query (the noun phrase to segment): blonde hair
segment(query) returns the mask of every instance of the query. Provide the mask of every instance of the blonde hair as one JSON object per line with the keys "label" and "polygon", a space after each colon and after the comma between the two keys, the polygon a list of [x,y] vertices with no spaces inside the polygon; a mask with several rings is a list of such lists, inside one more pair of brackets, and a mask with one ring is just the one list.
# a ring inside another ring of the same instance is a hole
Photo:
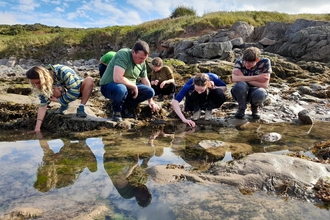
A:
{"label": "blonde hair", "polygon": [[41,88],[40,89],[34,85],[32,84],[31,84],[33,89],[38,93],[43,95],[48,98],[50,98],[53,94],[53,79],[52,74],[50,74],[49,70],[41,66],[34,66],[26,72],[26,77],[29,79],[39,79],[40,81]]}

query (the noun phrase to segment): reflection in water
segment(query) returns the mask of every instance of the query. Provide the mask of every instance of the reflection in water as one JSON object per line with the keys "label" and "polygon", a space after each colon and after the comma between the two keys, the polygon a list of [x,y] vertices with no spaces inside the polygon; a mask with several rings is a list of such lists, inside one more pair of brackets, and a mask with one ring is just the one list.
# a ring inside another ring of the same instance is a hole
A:
{"label": "reflection in water", "polygon": [[[269,142],[261,143],[256,131],[260,125],[256,123],[247,124],[240,128],[226,127],[199,126],[192,130],[180,124],[145,128],[121,132],[110,132],[106,135],[99,137],[88,138],[77,143],[59,140],[55,142],[52,136],[43,135],[49,140],[31,140],[20,133],[8,142],[0,141],[0,177],[0,220],[2,214],[7,213],[16,208],[27,207],[37,208],[43,211],[41,219],[75,219],[80,213],[86,215],[99,206],[104,204],[112,213],[108,214],[111,218],[126,219],[200,219],[204,218],[212,219],[330,219],[330,210],[320,209],[305,201],[291,200],[268,195],[261,191],[249,196],[242,195],[237,188],[221,184],[211,184],[194,183],[190,181],[166,184],[160,184],[147,177],[146,169],[156,165],[176,164],[195,167],[192,161],[179,154],[177,150],[198,143],[203,140],[216,140],[235,143],[243,143],[252,145],[254,152],[259,152],[265,149],[269,152],[285,153],[291,151],[306,151],[317,142],[323,140],[328,140],[330,128],[328,123],[316,123],[309,133],[310,126],[299,126],[291,124],[263,124],[258,131],[265,133],[277,132],[281,134],[282,138],[276,142]],[[224,159],[228,161],[232,160],[228,151]],[[23,138],[29,139],[21,141],[16,141]]]}
{"label": "reflection in water", "polygon": [[38,168],[37,175],[37,179],[33,186],[37,189],[42,192],[46,192],[53,188],[60,188],[68,186],[74,183],[75,181],[83,171],[87,167],[91,172],[95,172],[97,169],[97,165],[95,156],[91,150],[86,144],[85,142],[80,143],[76,142],[65,141],[63,146],[58,153],[54,153],[54,152],[49,146],[47,140],[40,140],[39,142],[44,154],[42,163]]}
{"label": "reflection in water", "polygon": [[104,162],[104,167],[112,181],[119,194],[125,199],[130,199],[134,197],[136,201],[141,207],[145,207],[149,205],[152,199],[151,193],[149,191],[146,185],[148,178],[148,176],[145,170],[147,167],[147,163],[150,158],[144,158],[142,164],[143,165],[139,166],[139,158],[118,157],[116,158],[113,157],[107,158],[105,153]]}

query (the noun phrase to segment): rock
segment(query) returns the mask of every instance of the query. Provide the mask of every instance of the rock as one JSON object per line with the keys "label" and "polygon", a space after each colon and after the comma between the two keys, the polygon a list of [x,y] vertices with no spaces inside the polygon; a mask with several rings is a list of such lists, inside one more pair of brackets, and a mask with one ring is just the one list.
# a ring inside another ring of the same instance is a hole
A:
{"label": "rock", "polygon": [[309,125],[313,124],[313,121],[309,115],[307,110],[303,110],[299,112],[298,115],[299,120],[303,123],[301,124]]}

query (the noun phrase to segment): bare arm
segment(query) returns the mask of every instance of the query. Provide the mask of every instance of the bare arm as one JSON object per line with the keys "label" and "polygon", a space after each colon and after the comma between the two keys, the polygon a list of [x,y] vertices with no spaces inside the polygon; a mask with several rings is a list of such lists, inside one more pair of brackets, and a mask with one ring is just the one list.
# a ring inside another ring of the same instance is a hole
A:
{"label": "bare arm", "polygon": [[40,127],[41,129],[42,122],[45,116],[47,109],[47,105],[44,106],[40,107],[39,107],[37,115],[37,119],[34,131],[36,132],[40,132]]}
{"label": "bare arm", "polygon": [[[152,110],[153,111],[158,111],[159,109],[159,108],[158,104],[155,103],[153,99],[154,98],[152,98],[148,100],[149,106]],[[151,87],[150,81],[149,81],[148,77],[143,77],[145,78],[141,78],[141,81],[143,84],[148,86]]]}
{"label": "bare arm", "polygon": [[270,78],[270,73],[263,73],[258,75],[250,76],[244,76],[242,72],[238,69],[236,68],[234,68],[232,72],[232,81],[234,82],[238,82],[242,81],[247,82],[252,85],[258,87],[267,89],[266,88],[268,87]]}
{"label": "bare arm", "polygon": [[195,127],[195,125],[196,125],[194,121],[190,120],[187,120],[183,114],[180,108],[179,103],[178,101],[174,99],[172,102],[172,106],[174,110],[179,117],[182,121],[190,126]]}
{"label": "bare arm", "polygon": [[114,68],[113,79],[115,83],[124,84],[127,88],[132,90],[133,96],[133,98],[136,98],[138,95],[138,90],[136,84],[135,84],[129,80],[125,77],[124,78],[125,69],[119,66],[115,66]]}

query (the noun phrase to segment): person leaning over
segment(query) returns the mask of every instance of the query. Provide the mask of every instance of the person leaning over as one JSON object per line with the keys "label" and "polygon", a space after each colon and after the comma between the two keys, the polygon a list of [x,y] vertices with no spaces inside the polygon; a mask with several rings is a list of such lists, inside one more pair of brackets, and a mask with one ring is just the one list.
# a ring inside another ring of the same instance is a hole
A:
{"label": "person leaning over", "polygon": [[174,79],[172,70],[168,66],[164,65],[163,66],[163,61],[161,58],[157,57],[151,61],[153,71],[151,72],[149,76],[151,85],[155,92],[155,95],[158,95],[158,101],[163,101],[163,96],[165,95],[169,95],[169,99],[173,99],[176,87],[174,83]]}
{"label": "person leaning over", "polygon": [[29,80],[33,88],[39,93],[40,105],[37,116],[37,120],[34,132],[40,132],[40,128],[45,115],[47,110],[47,105],[52,101],[61,103],[61,107],[54,113],[64,114],[64,111],[68,109],[68,104],[73,101],[80,97],[81,97],[81,103],[77,109],[76,115],[79,117],[86,117],[87,115],[84,110],[84,107],[88,100],[92,92],[94,86],[94,82],[93,78],[89,76],[83,79],[73,70],[67,66],[56,64],[58,65],[49,65],[47,69],[41,66],[35,66],[30,69],[26,72],[26,76]]}
{"label": "person leaning over", "polygon": [[100,58],[99,70],[99,74],[101,78],[102,77],[109,63],[116,53],[115,51],[109,51]]}
{"label": "person leaning over", "polygon": [[[210,120],[212,117],[212,109],[218,108],[225,102],[226,98],[224,94],[226,90],[226,85],[216,74],[212,73],[199,73],[195,76],[188,80],[176,96],[172,102],[173,109],[182,121],[190,126],[195,127],[195,123],[193,120],[198,120],[201,114],[201,110],[205,110],[205,120]],[[185,96],[185,100],[184,111],[193,111],[194,113],[191,121],[185,118],[180,108],[179,104]]]}
{"label": "person leaning over", "polygon": [[[151,87],[150,82],[147,76],[147,70],[145,60],[147,59],[149,52],[149,46],[145,41],[139,40],[134,44],[132,49],[125,48],[118,51],[112,59],[100,81],[101,93],[107,98],[111,100],[113,112],[112,121],[122,121],[122,117],[134,117],[132,112],[134,108],[136,108],[138,104],[148,99],[149,106],[153,111],[157,111],[159,107],[152,99],[155,93]],[[142,83],[137,83],[137,78],[140,78]]]}
{"label": "person leaning over", "polygon": [[232,72],[232,81],[236,83],[231,90],[232,97],[238,102],[238,109],[235,115],[236,118],[243,119],[245,115],[245,111],[247,107],[247,102],[251,103],[252,118],[256,119],[260,119],[260,115],[258,113],[258,108],[263,105],[263,104],[266,99],[268,94],[266,90],[269,84],[271,71],[272,72],[270,60],[267,58],[260,58],[261,51],[255,47],[249,47],[243,51],[243,56],[237,59],[235,63],[234,68]]}

